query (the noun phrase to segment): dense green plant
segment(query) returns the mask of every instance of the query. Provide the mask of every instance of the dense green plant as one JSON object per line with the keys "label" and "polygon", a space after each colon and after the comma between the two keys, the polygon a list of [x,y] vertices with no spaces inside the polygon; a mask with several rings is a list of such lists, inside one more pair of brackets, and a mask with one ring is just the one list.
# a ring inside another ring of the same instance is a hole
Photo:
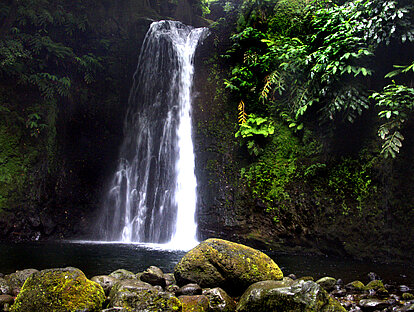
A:
{"label": "dense green plant", "polygon": [[341,202],[342,214],[349,214],[351,207],[350,203],[355,202],[357,203],[356,208],[361,212],[363,203],[376,192],[376,187],[372,181],[371,175],[370,173],[372,162],[362,163],[358,160],[349,158],[345,158],[330,171],[328,181],[328,185],[331,190],[336,196],[336,200]]}
{"label": "dense green plant", "polygon": [[299,140],[292,135],[286,126],[278,124],[275,127],[275,132],[270,143],[263,151],[258,158],[256,162],[242,169],[241,174],[242,182],[246,184],[250,191],[254,199],[259,200],[264,203],[268,212],[272,213],[274,221],[278,221],[280,210],[287,206],[290,201],[288,186],[292,181],[297,171],[297,156],[302,150]]}
{"label": "dense green plant", "polygon": [[383,122],[379,128],[378,134],[384,142],[382,146],[382,152],[385,157],[391,156],[392,158],[396,158],[396,153],[399,153],[404,137],[400,132],[403,127],[404,123],[408,120],[414,109],[414,89],[403,85],[399,85],[394,82],[387,86],[379,93],[374,93],[372,96],[377,103],[377,105],[381,110],[378,115]]}
{"label": "dense green plant", "polygon": [[261,137],[267,138],[268,136],[273,134],[275,129],[273,122],[267,118],[260,117],[250,113],[245,121],[241,123],[238,131],[236,132],[235,137],[240,137],[244,140],[240,143],[246,145],[250,154],[259,155],[261,149],[258,143]]}
{"label": "dense green plant", "polygon": [[[301,125],[300,120],[315,119],[315,113],[321,124],[331,121],[341,122],[345,120],[352,122],[365,110],[369,108],[369,95],[365,87],[367,76],[374,74],[369,62],[379,46],[389,44],[392,38],[399,38],[402,42],[414,40],[409,8],[399,7],[395,1],[373,1],[357,0],[338,5],[330,1],[318,2],[295,1],[296,6],[289,5],[282,1],[277,2],[274,16],[262,21],[261,27],[249,26],[231,38],[236,42],[229,54],[238,57],[243,56],[242,61],[234,66],[231,77],[226,82],[227,86],[241,94],[251,112],[261,111],[270,114],[283,114],[290,124]],[[308,21],[310,26],[306,27],[304,22],[295,24],[293,20]],[[265,104],[258,107],[258,97]],[[263,22],[267,22],[267,30],[263,31]],[[267,45],[258,44],[259,40]],[[286,27],[281,29],[274,25]],[[279,11],[286,14],[282,17]]]}

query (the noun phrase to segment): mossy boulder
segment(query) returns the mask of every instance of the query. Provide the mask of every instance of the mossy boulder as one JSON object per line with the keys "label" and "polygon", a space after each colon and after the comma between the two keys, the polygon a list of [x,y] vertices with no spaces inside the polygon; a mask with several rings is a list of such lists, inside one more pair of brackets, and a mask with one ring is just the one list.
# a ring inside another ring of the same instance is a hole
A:
{"label": "mossy boulder", "polygon": [[283,273],[274,261],[264,253],[249,247],[239,244],[220,239],[208,239],[198,245],[187,253],[175,267],[174,274],[178,285],[183,285],[189,283],[197,283],[203,288],[220,287],[232,294],[241,294],[250,285],[256,282],[266,280],[279,280],[283,278]]}
{"label": "mossy boulder", "polygon": [[264,281],[253,284],[248,288],[241,298],[236,310],[238,312],[261,312],[284,311],[307,312],[315,311],[330,312],[345,312],[346,310],[341,306],[339,302],[330,297],[326,291],[316,283],[311,281],[285,279],[281,281]]}
{"label": "mossy boulder", "polygon": [[68,267],[68,268],[49,269],[34,273],[27,278],[10,311],[19,312],[56,312],[79,311],[101,311],[105,296],[104,291],[100,285],[87,279],[83,272],[75,268]]}
{"label": "mossy boulder", "polygon": [[363,288],[366,290],[370,292],[375,291],[376,295],[381,296],[387,296],[388,294],[388,292],[385,287],[382,281],[380,280],[374,280],[370,282]]}
{"label": "mossy boulder", "polygon": [[194,296],[181,296],[178,298],[182,304],[182,312],[206,312],[210,311],[209,308],[209,301],[207,297],[203,295],[196,295]]}
{"label": "mossy boulder", "polygon": [[357,281],[354,281],[345,285],[345,288],[348,290],[356,292],[361,292],[365,290],[365,286],[361,281],[355,280]]}
{"label": "mossy boulder", "polygon": [[156,312],[160,311],[167,312],[178,312],[182,311],[182,305],[178,298],[169,293],[159,291],[154,287],[147,283],[136,280],[127,279],[120,281],[113,286],[109,296],[110,298],[109,308],[125,309],[125,311],[144,312]]}

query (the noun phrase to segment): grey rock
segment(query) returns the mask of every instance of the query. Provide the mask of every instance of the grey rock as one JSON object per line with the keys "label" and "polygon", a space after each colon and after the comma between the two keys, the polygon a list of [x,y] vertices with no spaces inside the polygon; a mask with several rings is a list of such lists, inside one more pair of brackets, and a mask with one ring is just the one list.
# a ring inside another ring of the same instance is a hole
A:
{"label": "grey rock", "polygon": [[370,281],[379,280],[381,280],[381,278],[374,272],[369,272],[367,275]]}
{"label": "grey rock", "polygon": [[95,276],[91,278],[91,281],[98,283],[103,289],[105,293],[105,295],[108,295],[111,289],[116,282],[119,281],[118,279],[112,276],[105,275],[101,275],[99,276]]}
{"label": "grey rock", "polygon": [[170,286],[171,285],[176,284],[175,278],[173,273],[166,273],[168,274],[164,274],[164,278],[166,282],[166,286]]}
{"label": "grey rock", "polygon": [[10,306],[14,303],[14,298],[12,296],[8,295],[0,295],[0,310],[3,311],[9,311]]}
{"label": "grey rock", "polygon": [[234,301],[223,289],[219,288],[210,288],[212,289],[207,289],[203,290],[203,295],[205,295],[209,300],[209,308],[211,312],[230,312],[235,311],[236,307],[236,305]]}
{"label": "grey rock", "polygon": [[313,281],[298,280],[294,281],[285,279],[281,281],[265,281],[256,283],[250,286],[242,296],[236,310],[238,312],[250,312],[293,311],[298,311],[346,312],[346,310],[335,300],[331,298],[325,290]]}
{"label": "grey rock", "polygon": [[176,296],[179,296],[186,295],[184,296],[200,295],[202,294],[202,290],[200,286],[198,284],[190,283],[191,284],[184,285],[184,286],[180,288],[175,292]]}
{"label": "grey rock", "polygon": [[19,270],[15,272],[5,276],[5,279],[8,283],[11,288],[12,293],[13,295],[17,295],[27,278],[33,274],[39,272],[38,270],[34,269],[25,269],[19,271]]}
{"label": "grey rock", "polygon": [[164,277],[164,272],[163,274],[162,270],[157,267],[153,266],[150,266],[146,271],[141,274],[140,279],[140,280],[148,283],[154,286],[157,285],[164,287],[166,286],[166,281]]}
{"label": "grey rock", "polygon": [[137,279],[137,276],[133,273],[127,270],[121,269],[117,269],[119,270],[114,271],[108,275],[111,276],[120,280],[131,279]]}
{"label": "grey rock", "polygon": [[334,278],[330,277],[323,277],[316,281],[317,285],[318,284],[328,292],[333,290],[337,282],[338,281]]}
{"label": "grey rock", "polygon": [[363,299],[359,301],[359,306],[360,306],[362,310],[367,311],[381,310],[386,308],[390,306],[390,304],[386,301],[378,299]]}
{"label": "grey rock", "polygon": [[121,280],[113,286],[109,296],[110,300],[108,308],[122,308],[127,311],[142,312],[153,311],[174,312],[181,311],[182,304],[178,299],[171,294],[159,291],[149,284],[142,281],[128,279],[126,280]]}
{"label": "grey rock", "polygon": [[0,278],[0,294],[9,295],[13,294],[12,293],[12,289],[9,284],[4,278]]}

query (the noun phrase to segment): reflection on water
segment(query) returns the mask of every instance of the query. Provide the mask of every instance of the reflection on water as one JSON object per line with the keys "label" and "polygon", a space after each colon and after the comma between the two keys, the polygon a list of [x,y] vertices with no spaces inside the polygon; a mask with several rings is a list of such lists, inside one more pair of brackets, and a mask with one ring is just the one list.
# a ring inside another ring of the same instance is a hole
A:
{"label": "reflection on water", "polygon": [[[80,269],[89,277],[101,274],[107,274],[119,268],[127,269],[135,273],[145,270],[149,265],[155,265],[159,267],[165,272],[172,272],[175,266],[185,253],[185,251],[164,249],[164,245],[148,244],[98,243],[88,242],[41,242],[19,243],[4,243],[0,244],[0,272],[6,274],[26,268],[44,269],[48,268],[72,266]],[[374,271],[387,283],[394,283],[410,285],[414,285],[414,267],[399,265],[391,265],[363,262],[340,258],[291,255],[273,253],[269,254],[281,268],[285,275],[293,273],[299,276],[312,276],[316,278],[324,276],[331,276],[337,278],[341,278],[346,282],[358,279],[365,283],[368,282],[367,273]]]}

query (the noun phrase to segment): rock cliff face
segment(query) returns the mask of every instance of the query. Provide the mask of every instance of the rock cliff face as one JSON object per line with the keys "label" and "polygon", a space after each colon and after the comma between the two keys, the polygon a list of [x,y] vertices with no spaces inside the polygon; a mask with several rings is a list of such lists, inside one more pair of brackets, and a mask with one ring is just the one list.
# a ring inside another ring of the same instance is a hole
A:
{"label": "rock cliff face", "polygon": [[[266,206],[241,177],[242,168],[247,168],[257,160],[240,147],[234,136],[237,131],[237,104],[240,99],[234,97],[224,88],[223,79],[228,78],[230,65],[226,59],[221,57],[230,47],[228,30],[219,27],[212,30],[211,34],[198,49],[196,59],[195,82],[195,97],[193,111],[195,134],[196,172],[198,187],[198,234],[200,240],[215,237],[228,239],[258,248],[298,252],[311,252],[341,255],[350,255],[357,258],[375,259],[384,261],[408,261],[414,253],[412,245],[412,204],[411,190],[412,170],[412,142],[406,142],[406,148],[392,166],[373,152],[365,152],[377,144],[375,134],[369,134],[365,127],[372,121],[368,117],[362,125],[355,126],[354,134],[350,136],[346,129],[339,130],[335,141],[329,143],[333,148],[328,151],[323,151],[313,159],[309,158],[309,151],[315,155],[315,147],[306,147],[303,139],[290,135],[282,136],[290,131],[281,123],[277,125],[281,138],[275,145],[295,141],[300,151],[293,161],[298,169],[283,188],[289,198],[288,204],[275,207],[277,216]],[[364,203],[360,203],[357,181],[365,181],[369,195]],[[313,178],[305,178],[303,172],[310,168],[309,164],[316,163],[314,159],[325,167],[312,173]],[[277,148],[267,145],[269,158],[276,158]],[[409,233],[404,240],[398,237],[401,231]],[[358,136],[359,140],[357,145],[354,138]]]}
{"label": "rock cliff face", "polygon": [[[103,67],[95,82],[77,87],[72,87],[72,95],[59,100],[52,113],[54,122],[48,126],[49,138],[32,143],[36,140],[28,135],[25,140],[33,144],[32,152],[34,161],[30,165],[19,194],[8,185],[0,184],[0,205],[0,222],[0,239],[11,238],[15,240],[38,239],[53,237],[71,237],[88,233],[100,200],[108,175],[116,164],[118,153],[118,148],[123,136],[123,122],[128,101],[128,97],[142,42],[151,22],[163,19],[181,19],[195,26],[207,25],[202,17],[197,1],[181,0],[177,5],[176,1],[164,0],[151,1],[141,0],[103,1],[84,1],[80,6],[86,22],[85,30],[78,42],[74,39],[74,45],[65,43],[79,55],[87,55],[91,53],[100,58]],[[25,125],[13,125],[18,130],[10,128],[0,130],[0,143],[4,137],[10,147],[10,155],[18,159],[17,163],[27,163],[30,158],[20,146],[22,139],[18,137],[12,141],[8,139],[11,132],[20,134],[25,131]],[[1,99],[3,103],[3,89],[10,88],[14,98],[24,102],[21,106],[35,105],[36,90],[30,91],[11,87],[0,81]],[[66,14],[76,14],[79,7],[69,4],[64,9]],[[19,106],[13,103],[9,105],[17,110]],[[53,38],[59,42],[63,38]],[[31,92],[35,95],[26,96]]]}

